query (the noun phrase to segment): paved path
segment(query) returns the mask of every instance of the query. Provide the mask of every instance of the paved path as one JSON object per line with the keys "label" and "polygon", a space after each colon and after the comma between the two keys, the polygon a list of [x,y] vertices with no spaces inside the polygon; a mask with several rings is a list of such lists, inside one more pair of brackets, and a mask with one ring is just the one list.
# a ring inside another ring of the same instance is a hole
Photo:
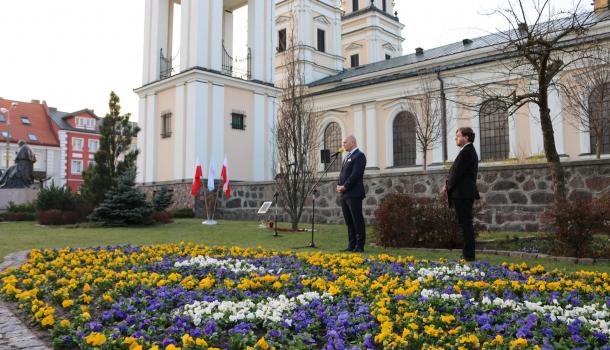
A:
{"label": "paved path", "polygon": [[[50,349],[34,334],[30,331],[22,321],[14,315],[12,311],[7,307],[6,303],[0,300],[0,350],[26,349],[31,350],[46,350]],[[10,267],[20,267],[27,259],[27,250],[21,252],[13,253],[6,256],[3,263],[0,266],[0,271]]]}

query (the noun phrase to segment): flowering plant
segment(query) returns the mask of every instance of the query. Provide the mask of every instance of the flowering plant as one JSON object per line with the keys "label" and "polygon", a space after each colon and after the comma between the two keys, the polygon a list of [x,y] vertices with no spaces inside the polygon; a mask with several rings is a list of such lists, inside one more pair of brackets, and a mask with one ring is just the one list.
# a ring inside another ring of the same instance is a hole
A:
{"label": "flowering plant", "polygon": [[49,330],[57,349],[281,349],[524,349],[585,348],[608,349],[610,313],[610,279],[607,273],[581,271],[569,274],[521,264],[492,265],[483,262],[467,265],[457,262],[416,260],[411,257],[383,255],[366,257],[354,254],[295,253],[233,247],[211,247],[189,243],[153,246],[119,246],[82,249],[32,250],[28,262],[21,267],[0,273],[0,296],[18,305],[39,327]]}

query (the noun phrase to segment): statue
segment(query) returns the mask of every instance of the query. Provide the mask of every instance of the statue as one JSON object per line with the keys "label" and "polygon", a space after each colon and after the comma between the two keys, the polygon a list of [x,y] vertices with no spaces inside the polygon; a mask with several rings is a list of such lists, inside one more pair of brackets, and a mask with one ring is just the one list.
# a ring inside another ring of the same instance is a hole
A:
{"label": "statue", "polygon": [[0,178],[0,188],[28,188],[33,182],[33,165],[36,161],[36,157],[30,148],[23,139],[18,142],[19,149],[15,158],[15,164],[10,167],[4,172]]}

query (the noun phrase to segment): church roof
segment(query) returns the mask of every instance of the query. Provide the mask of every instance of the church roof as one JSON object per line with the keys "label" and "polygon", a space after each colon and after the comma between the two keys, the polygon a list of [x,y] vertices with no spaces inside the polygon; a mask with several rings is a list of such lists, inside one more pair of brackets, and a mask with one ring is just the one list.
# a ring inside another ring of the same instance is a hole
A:
{"label": "church roof", "polygon": [[[397,68],[468,52],[491,47],[495,47],[507,42],[507,37],[515,32],[499,32],[457,42],[426,50],[420,53],[413,53],[344,70],[335,75],[323,78],[309,84],[310,88],[329,84],[335,84],[334,88],[316,93],[314,95],[338,90],[342,90],[371,84],[414,76],[418,74],[418,70],[408,71],[403,71],[389,75],[382,72]],[[459,67],[487,62],[499,59],[506,55],[500,51],[481,57],[470,55],[466,55],[454,61],[438,62],[436,69],[445,70]],[[608,13],[582,13],[582,17],[585,21],[598,22],[609,20]],[[571,23],[571,18],[563,18],[550,22],[539,25],[545,30],[544,24],[548,24],[551,27],[559,29]],[[359,76],[380,72],[369,79],[357,80]]]}

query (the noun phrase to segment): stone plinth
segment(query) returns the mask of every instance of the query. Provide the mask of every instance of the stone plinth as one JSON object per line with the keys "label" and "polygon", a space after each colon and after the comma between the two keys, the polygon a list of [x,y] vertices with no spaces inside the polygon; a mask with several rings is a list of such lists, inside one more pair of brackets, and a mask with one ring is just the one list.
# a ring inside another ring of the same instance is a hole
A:
{"label": "stone plinth", "polygon": [[16,204],[22,204],[26,203],[31,202],[37,197],[38,189],[23,188],[21,189],[0,189],[0,211],[6,210],[9,202],[13,202]]}

